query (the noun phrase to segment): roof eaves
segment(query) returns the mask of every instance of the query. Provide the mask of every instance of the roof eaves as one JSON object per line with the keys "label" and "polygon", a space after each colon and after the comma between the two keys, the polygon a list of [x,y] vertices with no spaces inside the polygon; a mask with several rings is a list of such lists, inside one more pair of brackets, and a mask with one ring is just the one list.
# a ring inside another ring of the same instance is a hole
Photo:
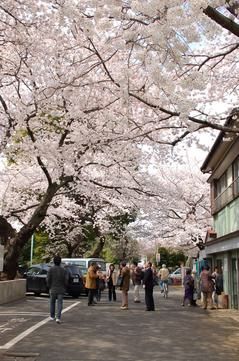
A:
{"label": "roof eaves", "polygon": [[[202,165],[201,168],[200,168],[203,173],[208,173],[212,170],[207,170],[207,167],[210,160],[216,150],[220,144],[225,134],[225,131],[220,131],[220,132],[215,141],[207,156]],[[235,115],[235,113],[239,113],[239,107],[237,107],[232,110],[230,114],[227,118],[224,124],[224,126],[229,126],[233,121],[233,115]]]}

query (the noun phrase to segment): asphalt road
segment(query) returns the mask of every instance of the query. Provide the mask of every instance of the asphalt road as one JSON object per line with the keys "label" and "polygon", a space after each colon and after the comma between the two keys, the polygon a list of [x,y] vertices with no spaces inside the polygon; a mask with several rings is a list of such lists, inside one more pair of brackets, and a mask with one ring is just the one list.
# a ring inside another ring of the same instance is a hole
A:
{"label": "asphalt road", "polygon": [[[153,360],[168,361],[239,361],[239,353],[238,339],[239,333],[239,311],[215,310],[206,311],[198,307],[181,307],[182,287],[171,287],[169,297],[166,301],[159,292],[155,292],[156,312],[146,312],[144,302],[135,305],[132,300],[132,291],[130,295],[129,310],[120,310],[120,293],[117,294],[118,298],[117,302],[109,303],[106,298],[107,290],[103,295],[102,301],[94,307],[87,307],[87,299],[83,297],[77,300],[67,298],[64,302],[64,313],[62,317],[63,323],[59,325],[48,319],[48,298],[29,296],[24,300],[6,305],[0,306],[0,360],[14,361],[47,361],[51,360],[62,361],[149,361]],[[141,294],[143,302],[143,289]]]}

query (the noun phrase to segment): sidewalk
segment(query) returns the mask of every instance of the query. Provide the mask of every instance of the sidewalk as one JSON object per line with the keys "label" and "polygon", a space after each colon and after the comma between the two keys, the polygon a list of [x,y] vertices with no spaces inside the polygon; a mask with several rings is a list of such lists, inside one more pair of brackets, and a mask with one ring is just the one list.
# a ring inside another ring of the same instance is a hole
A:
{"label": "sidewalk", "polygon": [[[156,312],[146,312],[144,303],[136,304],[132,302],[132,291],[130,295],[129,311],[120,310],[120,293],[116,303],[107,303],[105,291],[102,301],[94,307],[88,307],[86,298],[79,299],[80,303],[74,306],[63,315],[63,322],[60,326],[53,322],[47,322],[5,352],[4,361],[18,361],[22,360],[29,361],[111,361],[115,360],[120,361],[200,361],[204,359],[208,361],[239,361],[239,355],[238,339],[239,333],[239,315],[237,311],[229,310],[218,310],[206,311],[198,307],[180,307],[181,301],[182,289],[177,287],[170,287],[169,299],[165,300],[159,292],[155,292]],[[34,357],[21,358],[20,357],[11,358],[8,352],[23,353],[35,353]],[[48,302],[39,301],[42,310],[48,311]],[[31,312],[34,306],[34,301],[31,301]],[[39,308],[37,299],[34,307]],[[23,310],[25,305],[19,305]],[[143,289],[141,295],[143,301]]]}

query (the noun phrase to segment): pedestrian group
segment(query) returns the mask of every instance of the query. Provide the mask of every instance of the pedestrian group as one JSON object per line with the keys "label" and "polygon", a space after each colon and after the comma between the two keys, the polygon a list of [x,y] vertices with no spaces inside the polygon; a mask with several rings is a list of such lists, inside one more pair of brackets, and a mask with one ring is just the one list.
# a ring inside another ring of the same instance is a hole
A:
{"label": "pedestrian group", "polygon": [[[140,303],[140,288],[143,287],[145,295],[145,311],[155,311],[153,292],[155,286],[159,285],[162,292],[167,299],[168,291],[169,271],[164,263],[158,272],[155,265],[148,261],[143,270],[135,261],[130,268],[125,261],[121,261],[118,272],[114,264],[110,264],[106,276],[101,270],[100,266],[93,262],[90,265],[87,272],[85,284],[88,294],[88,306],[95,306],[101,299],[101,293],[107,282],[108,294],[108,302],[116,302],[116,287],[121,291],[121,310],[128,310],[129,305],[128,300],[128,295],[131,279],[134,289],[134,303]],[[212,308],[218,308],[218,297],[223,291],[223,283],[222,272],[217,266],[211,274],[209,265],[202,268],[199,280],[196,276],[196,272],[191,273],[191,269],[187,269],[183,280],[184,290],[184,294],[182,306],[197,306],[197,300],[202,297],[202,301],[203,309]],[[61,265],[61,257],[57,255],[53,258],[54,266],[49,269],[47,276],[47,283],[50,295],[50,319],[61,324],[61,316],[63,305],[63,299],[68,280],[67,272]]]}

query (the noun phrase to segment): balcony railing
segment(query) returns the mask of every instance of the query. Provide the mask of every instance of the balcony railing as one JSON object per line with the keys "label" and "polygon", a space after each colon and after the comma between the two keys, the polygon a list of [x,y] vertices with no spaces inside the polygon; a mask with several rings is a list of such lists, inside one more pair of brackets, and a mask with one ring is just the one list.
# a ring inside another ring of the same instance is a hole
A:
{"label": "balcony railing", "polygon": [[237,177],[222,193],[213,200],[212,209],[212,213],[214,213],[218,211],[224,207],[229,203],[235,198],[239,195],[239,177]]}

